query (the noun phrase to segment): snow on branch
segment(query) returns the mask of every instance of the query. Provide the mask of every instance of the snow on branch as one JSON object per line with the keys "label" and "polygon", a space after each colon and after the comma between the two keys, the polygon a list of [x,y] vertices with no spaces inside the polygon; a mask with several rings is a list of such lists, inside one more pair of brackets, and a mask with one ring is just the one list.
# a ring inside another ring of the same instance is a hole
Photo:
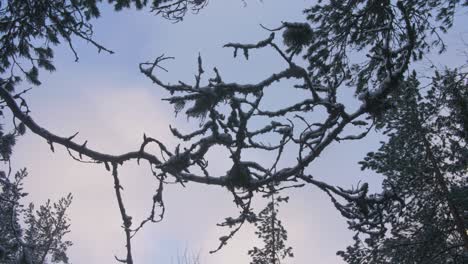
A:
{"label": "snow on branch", "polygon": [[[370,207],[382,204],[383,198],[368,196],[365,185],[354,191],[349,191],[317,181],[305,175],[310,164],[316,160],[327,147],[335,141],[360,139],[368,133],[372,126],[363,121],[364,117],[371,120],[375,112],[375,106],[384,101],[388,94],[396,89],[408,67],[416,40],[407,9],[399,7],[405,23],[406,44],[393,49],[389,31],[380,30],[381,37],[372,52],[370,75],[379,68],[379,78],[373,89],[364,89],[360,97],[363,103],[356,111],[350,112],[336,94],[339,89],[354,82],[346,82],[349,71],[338,65],[340,73],[324,75],[325,63],[316,67],[321,68],[319,75],[313,70],[299,66],[300,54],[303,48],[310,44],[317,33],[306,23],[285,23],[271,33],[269,37],[252,44],[228,43],[224,47],[233,48],[235,58],[239,49],[243,51],[245,58],[249,59],[250,53],[260,49],[271,49],[286,62],[284,69],[267,76],[254,83],[227,82],[215,66],[211,77],[207,77],[201,56],[198,57],[198,70],[193,84],[181,82],[171,84],[162,80],[158,75],[158,70],[169,71],[162,64],[174,58],[162,55],[150,62],[139,64],[140,71],[156,85],[166,90],[170,94],[165,100],[174,106],[175,114],[182,113],[188,118],[198,119],[201,124],[199,128],[186,132],[172,126],[170,130],[179,143],[174,147],[146,135],[137,150],[115,155],[98,151],[90,147],[87,141],[77,143],[78,134],[63,137],[48,131],[33,120],[21,93],[13,94],[2,86],[0,90],[1,105],[6,105],[21,122],[34,133],[45,139],[53,151],[55,144],[65,147],[73,158],[80,161],[101,164],[113,175],[117,201],[119,205],[126,237],[127,257],[118,261],[132,264],[131,239],[147,222],[159,222],[163,217],[165,207],[162,199],[163,185],[171,181],[183,185],[192,182],[225,187],[234,197],[233,201],[241,209],[240,216],[227,218],[220,225],[233,228],[229,234],[220,239],[219,251],[232,238],[245,222],[253,221],[253,213],[250,206],[254,195],[274,186],[279,190],[292,186],[284,183],[301,181],[318,187],[329,195],[337,208],[342,214],[360,220],[353,224],[354,228],[371,231],[378,226],[378,217],[372,218],[366,217],[374,212]],[[117,167],[131,160],[148,162],[157,184],[150,214],[136,229],[132,229],[131,217],[127,214],[123,202]],[[266,107],[264,95],[269,93],[275,82],[291,86],[283,88],[306,93],[301,99],[286,106],[270,109]],[[214,174],[207,155],[215,147],[224,149],[229,154],[224,157],[230,164],[220,176]],[[176,17],[187,9],[187,4],[206,3],[195,1],[177,1],[159,6],[160,10],[166,10],[168,15]],[[273,161],[267,165],[244,154],[253,150],[260,155],[274,153]],[[283,45],[275,43],[275,32],[283,30]],[[156,145],[160,153],[151,153],[146,150],[149,144]],[[361,130],[355,134],[344,133],[350,125]],[[343,205],[334,197],[340,197],[352,205]],[[156,219],[155,207],[161,207],[160,218]],[[297,158],[287,160],[286,153]],[[310,117],[320,110],[320,115]],[[295,183],[292,187],[301,187]]]}

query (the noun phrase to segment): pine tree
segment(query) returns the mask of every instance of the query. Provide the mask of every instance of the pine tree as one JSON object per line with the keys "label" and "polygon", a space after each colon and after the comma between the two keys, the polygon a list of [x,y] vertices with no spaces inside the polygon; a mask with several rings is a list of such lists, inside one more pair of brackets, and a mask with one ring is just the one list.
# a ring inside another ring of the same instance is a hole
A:
{"label": "pine tree", "polygon": [[[198,58],[198,72],[193,83],[178,82],[172,85],[161,79],[158,70],[166,70],[162,62],[172,58],[161,56],[140,64],[140,72],[171,95],[164,100],[174,105],[176,114],[186,107],[185,116],[202,119],[202,126],[186,132],[171,126],[171,132],[180,143],[173,149],[156,138],[144,136],[139,149],[113,155],[85,145],[88,140],[55,134],[35,121],[22,92],[14,92],[23,78],[38,86],[40,69],[53,71],[53,47],[60,42],[68,44],[75,54],[71,39],[80,38],[88,41],[100,51],[107,49],[93,40],[91,18],[100,16],[97,4],[103,0],[61,0],[39,1],[9,0],[0,3],[0,108],[10,110],[15,119],[23,122],[18,131],[23,131],[26,127],[49,143],[52,151],[59,145],[67,149],[72,157],[81,161],[103,164],[112,174],[126,239],[127,258],[116,260],[132,264],[131,238],[146,222],[155,222],[155,207],[161,207],[161,220],[165,210],[162,198],[163,186],[172,180],[184,184],[188,182],[226,187],[233,194],[235,204],[243,208],[238,218],[229,217],[220,225],[235,228],[228,236],[223,236],[218,250],[239,230],[243,223],[251,221],[253,214],[250,207],[252,198],[270,184],[300,181],[317,187],[326,193],[344,217],[359,219],[350,222],[350,229],[371,234],[366,247],[361,246],[361,239],[356,235],[358,245],[350,255],[343,254],[350,261],[370,256],[382,262],[404,263],[403,259],[419,258],[434,263],[427,255],[442,249],[444,254],[436,253],[437,259],[448,254],[458,261],[464,236],[462,199],[466,184],[458,179],[466,174],[466,94],[454,90],[443,92],[447,99],[440,105],[429,96],[424,103],[410,101],[419,96],[403,87],[416,81],[403,83],[412,63],[435,49],[446,50],[442,34],[452,27],[456,11],[468,6],[468,2],[460,0],[364,1],[320,1],[304,11],[308,19],[303,23],[283,22],[266,38],[245,44],[233,42],[224,46],[232,49],[235,58],[239,50],[247,60],[259,49],[271,49],[283,62],[283,68],[253,83],[227,80],[215,67],[211,76],[207,76],[202,66],[202,58]],[[311,166],[334,141],[359,140],[366,136],[374,125],[374,119],[381,128],[388,128],[391,139],[378,153],[370,155],[364,166],[382,173],[387,177],[382,196],[368,196],[368,184],[363,184],[359,189],[346,190],[315,179],[308,172]],[[159,186],[153,196],[151,215],[134,230],[123,202],[117,168],[132,160],[149,162]],[[207,0],[107,0],[118,10],[132,6],[140,8],[152,2],[152,10],[178,22],[188,10],[196,12],[206,4]],[[267,232],[258,235],[266,242],[265,250],[255,249],[250,253],[260,261],[264,257],[274,263],[289,252],[280,242],[286,238],[276,217],[276,201],[273,196],[270,211],[273,217],[257,225]],[[286,93],[298,89],[307,93],[304,98],[281,107],[265,105],[264,95],[269,94],[274,83],[288,81]],[[208,154],[216,146],[226,150],[233,165],[223,176],[218,174],[211,164],[218,163],[208,160]],[[274,164],[262,164],[244,153],[251,151],[259,154],[277,152]],[[351,106],[340,96],[343,89],[354,91],[360,102],[358,107]],[[9,154],[14,138],[0,136],[0,155]],[[385,230],[389,226],[401,252],[387,246]],[[285,149],[297,148],[294,162],[283,165]],[[451,114],[443,117],[435,113],[441,106]],[[450,78],[443,78],[440,87],[449,87]],[[159,151],[149,151],[148,144],[156,144]],[[285,47],[279,44],[278,37],[282,32]],[[345,200],[351,204],[343,207],[337,199]],[[418,247],[408,247],[416,238]],[[353,54],[363,54],[362,58],[355,59]],[[400,105],[392,110],[393,100]],[[264,139],[274,139],[266,145]],[[410,244],[400,243],[408,238]]]}
{"label": "pine tree", "polygon": [[70,263],[66,253],[72,242],[64,239],[65,235],[70,232],[70,225],[66,212],[71,203],[72,199],[71,194],[55,203],[48,202],[35,211],[33,203],[25,209],[20,200],[27,195],[22,188],[23,181],[28,175],[26,169],[22,169],[13,176],[6,175],[3,171],[0,171],[0,263],[11,264],[34,264],[57,263]]}
{"label": "pine tree", "polygon": [[466,74],[462,74],[457,71],[447,71],[443,74],[437,73],[428,89],[422,88],[414,73],[404,84],[404,93],[393,97],[394,106],[378,120],[379,127],[384,130],[389,137],[388,141],[383,143],[378,151],[369,153],[362,163],[363,169],[370,169],[384,175],[383,189],[394,193],[400,202],[389,203],[381,214],[390,232],[380,235],[371,235],[365,239],[362,235],[355,235],[355,244],[339,254],[349,263],[461,263],[467,263],[468,243],[466,219],[468,190],[467,174],[468,168],[466,117],[468,90],[464,81]]}
{"label": "pine tree", "polygon": [[270,193],[267,197],[271,200],[263,210],[259,214],[255,223],[257,230],[255,233],[259,238],[263,240],[264,246],[263,248],[254,247],[253,249],[248,251],[248,253],[252,259],[251,264],[279,264],[287,257],[293,257],[292,247],[288,247],[285,243],[287,239],[287,232],[278,218],[278,209],[280,202],[288,202],[288,197],[275,197],[274,193]]}

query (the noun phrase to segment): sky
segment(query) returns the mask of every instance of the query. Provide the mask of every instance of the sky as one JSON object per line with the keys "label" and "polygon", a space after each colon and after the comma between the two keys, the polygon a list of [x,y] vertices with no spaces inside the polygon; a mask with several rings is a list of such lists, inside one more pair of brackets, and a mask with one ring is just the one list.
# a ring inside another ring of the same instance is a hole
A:
{"label": "sky", "polygon": [[[72,51],[63,46],[57,47],[55,65],[58,70],[52,74],[42,74],[42,85],[26,94],[32,117],[40,124],[59,135],[72,135],[79,130],[78,140],[88,140],[88,146],[106,153],[120,153],[138,149],[144,133],[172,145],[176,142],[169,132],[169,123],[186,131],[198,125],[182,116],[175,118],[172,106],[160,100],[169,94],[154,85],[139,72],[138,64],[153,59],[162,54],[176,58],[164,65],[169,71],[160,77],[173,83],[179,80],[191,82],[196,71],[198,53],[202,55],[206,70],[217,66],[226,81],[236,81],[243,83],[257,81],[286,66],[272,51],[252,52],[248,61],[241,57],[233,59],[232,50],[221,47],[228,42],[254,43],[270,35],[259,24],[269,27],[279,26],[281,21],[304,21],[302,10],[315,1],[247,1],[247,6],[241,1],[213,0],[198,15],[188,15],[183,22],[174,24],[150,13],[149,10],[113,12],[107,5],[103,5],[103,16],[94,22],[95,40],[117,53],[112,55],[101,53],[83,41],[77,40],[76,45],[80,60],[75,63]],[[27,167],[30,174],[24,186],[29,193],[28,200],[40,204],[49,199],[56,200],[70,192],[75,196],[69,212],[72,232],[66,237],[75,243],[68,252],[72,263],[115,263],[114,255],[123,256],[125,240],[113,187],[113,179],[102,165],[81,164],[71,159],[64,148],[58,147],[52,154],[46,141],[28,132],[17,144],[12,164],[14,168]],[[218,238],[230,231],[215,225],[228,216],[235,216],[238,212],[228,192],[223,188],[189,183],[185,189],[175,184],[165,189],[166,216],[163,222],[148,226],[134,238],[134,263],[176,263],[177,255],[187,249],[199,253],[203,264],[228,264],[249,263],[248,250],[258,243],[252,226],[244,227],[223,250],[214,254],[207,253],[218,246]],[[344,263],[335,253],[350,244],[352,235],[343,219],[323,192],[310,186],[289,192],[291,202],[280,208],[280,216],[289,234],[288,243],[292,246],[295,257],[286,263],[307,264],[311,263],[334,264]],[[357,163],[368,152],[377,148],[382,137],[372,133],[362,141],[332,144],[308,170],[318,178],[345,187],[355,186],[359,182],[370,182],[372,190],[378,190],[381,177],[370,172],[361,172]],[[120,170],[121,180],[125,188],[123,194],[130,214],[136,219],[142,219],[148,215],[156,184],[147,165],[130,162]],[[467,34],[458,25],[458,30],[447,38],[452,46],[443,57],[434,56],[433,60],[441,64],[460,65],[466,61],[460,39]],[[288,82],[274,87],[270,104],[280,105],[293,98],[283,95]],[[209,157],[218,172],[226,172],[227,163],[212,153]],[[344,95],[350,106],[355,103],[349,93]],[[253,207],[260,209],[265,202],[258,199]],[[467,20],[465,15],[459,25]]]}

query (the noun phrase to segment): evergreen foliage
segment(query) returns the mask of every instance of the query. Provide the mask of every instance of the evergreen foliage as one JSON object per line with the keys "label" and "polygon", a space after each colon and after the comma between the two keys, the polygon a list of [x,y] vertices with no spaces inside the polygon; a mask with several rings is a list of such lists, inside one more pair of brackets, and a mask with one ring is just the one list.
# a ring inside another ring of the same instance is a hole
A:
{"label": "evergreen foliage", "polygon": [[[321,1],[304,11],[308,19],[303,23],[283,22],[280,27],[270,30],[268,37],[252,44],[229,43],[224,46],[233,49],[234,58],[240,50],[248,60],[257,49],[272,49],[284,62],[284,68],[255,83],[246,84],[225,81],[217,68],[213,68],[213,77],[207,79],[200,56],[194,83],[168,83],[160,80],[157,70],[166,70],[161,64],[172,57],[160,57],[140,64],[140,71],[154,83],[169,92],[168,102],[174,105],[176,114],[187,108],[184,114],[188,117],[201,119],[201,127],[185,134],[171,126],[171,133],[181,142],[173,150],[155,138],[144,136],[139,150],[113,155],[87,147],[86,142],[77,143],[76,135],[64,137],[54,134],[34,121],[22,92],[14,90],[25,79],[34,85],[40,85],[39,69],[53,71],[53,47],[61,42],[67,44],[78,58],[73,46],[72,38],[84,39],[101,51],[113,52],[94,41],[91,20],[99,16],[99,0],[0,0],[0,108],[10,110],[14,116],[12,133],[0,128],[0,153],[2,161],[9,161],[17,136],[24,134],[27,128],[47,141],[54,152],[54,144],[64,146],[73,158],[79,161],[102,164],[113,175],[115,192],[126,238],[126,258],[115,258],[122,263],[133,264],[131,238],[148,222],[161,222],[165,211],[162,192],[164,184],[193,182],[224,187],[234,196],[234,202],[241,210],[238,218],[228,217],[219,225],[233,228],[229,234],[220,238],[219,251],[245,222],[254,222],[257,218],[250,205],[255,194],[264,193],[273,183],[280,190],[310,184],[325,192],[339,212],[347,219],[351,230],[356,231],[355,244],[339,254],[350,263],[466,263],[468,240],[466,232],[467,198],[467,139],[468,117],[466,75],[458,71],[447,71],[436,74],[429,88],[420,85],[416,74],[409,74],[410,65],[432,51],[443,52],[446,48],[442,35],[452,27],[456,12],[468,4],[467,0],[413,0],[403,1],[375,0]],[[21,209],[20,198],[24,196],[20,185],[27,172],[21,170],[13,179],[1,173],[0,228],[6,235],[0,237],[0,257],[8,262],[43,263],[47,259],[53,262],[68,262],[65,252],[70,243],[62,240],[69,227],[65,212],[71,201],[71,195],[52,205],[48,202],[37,211],[32,207]],[[375,126],[389,136],[378,151],[369,153],[361,165],[385,176],[382,193],[369,194],[369,184],[363,184],[354,189],[346,189],[319,181],[309,174],[310,165],[335,141],[360,140]],[[125,206],[117,170],[129,160],[148,161],[157,184],[150,215],[135,228]],[[255,248],[249,252],[255,263],[277,263],[285,257],[292,256],[291,248],[285,246],[286,232],[277,218],[277,205],[283,199],[271,197],[272,201],[259,215],[257,235],[265,242],[265,248]],[[197,12],[207,4],[207,0],[107,0],[117,11],[134,6],[139,9],[149,5],[152,11],[172,20],[181,21],[188,11]],[[288,88],[304,90],[306,97],[282,108],[266,108],[263,98],[275,82],[295,82]],[[224,175],[214,174],[205,156],[215,146],[224,148],[231,162]],[[250,151],[275,153],[273,164],[261,164],[243,153]],[[338,94],[344,88],[353,90],[360,101],[358,108],[350,107]],[[283,157],[286,149],[294,149],[295,160],[286,166]],[[309,118],[315,110],[325,114],[313,121]],[[159,151],[147,152],[148,144],[155,144]],[[355,53],[365,54],[359,61],[351,58]],[[283,47],[276,39],[276,33],[281,33]],[[263,143],[265,137],[277,139],[273,142]],[[25,226],[19,224],[21,215],[25,216]],[[162,210],[159,215],[155,213],[155,208]]]}
{"label": "evergreen foliage", "polygon": [[292,248],[286,245],[287,238],[287,231],[283,226],[281,221],[278,217],[278,208],[281,202],[287,202],[289,198],[287,197],[283,198],[279,196],[276,198],[273,192],[266,197],[272,199],[263,210],[258,214],[257,219],[254,223],[257,229],[255,233],[262,240],[264,245],[263,248],[254,247],[253,249],[248,251],[248,253],[252,259],[251,264],[277,264],[284,263],[283,260],[288,257],[293,257]]}
{"label": "evergreen foliage", "polygon": [[[54,71],[55,67],[53,63],[54,54],[53,47],[63,42],[67,44],[75,55],[75,60],[79,58],[72,41],[73,38],[83,39],[97,48],[98,52],[105,51],[109,53],[114,52],[101,45],[93,39],[93,29],[91,20],[100,16],[99,3],[106,2],[102,0],[0,0],[0,75],[0,86],[12,93],[15,87],[24,79],[34,85],[40,85],[39,74],[39,69]],[[170,19],[181,20],[188,10],[196,12],[208,3],[204,0],[151,0],[151,10]],[[107,0],[117,11],[135,6],[138,10],[150,4],[148,0]]]}
{"label": "evergreen foliage", "polygon": [[0,263],[11,264],[36,264],[59,263],[70,263],[66,253],[67,249],[72,245],[71,241],[65,240],[64,236],[71,231],[69,229],[70,225],[66,212],[71,203],[72,199],[71,194],[55,203],[48,201],[36,211],[32,202],[26,209],[20,200],[29,194],[24,192],[22,187],[23,181],[28,175],[26,169],[22,169],[13,176],[6,175],[2,170],[0,173]]}
{"label": "evergreen foliage", "polygon": [[436,73],[429,88],[422,88],[415,73],[404,82],[401,92],[392,94],[391,98],[393,105],[381,118],[378,125],[388,137],[377,152],[370,152],[361,164],[363,169],[370,169],[385,176],[382,187],[384,191],[393,192],[398,199],[379,212],[388,232],[376,235],[365,236],[356,234],[355,243],[344,252],[339,253],[349,263],[457,263],[462,264],[468,261],[466,213],[468,212],[467,196],[468,184],[468,152],[466,122],[467,113],[468,91],[465,81],[467,75],[454,70],[447,70],[442,73]]}

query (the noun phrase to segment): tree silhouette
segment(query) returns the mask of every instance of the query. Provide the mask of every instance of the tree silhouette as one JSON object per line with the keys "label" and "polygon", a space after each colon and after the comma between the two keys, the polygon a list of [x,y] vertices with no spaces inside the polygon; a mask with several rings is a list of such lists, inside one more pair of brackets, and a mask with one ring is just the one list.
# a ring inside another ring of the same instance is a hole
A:
{"label": "tree silhouette", "polygon": [[468,172],[466,115],[468,111],[468,90],[465,83],[466,73],[447,70],[441,74],[437,72],[429,88],[422,88],[415,73],[407,78],[402,88],[402,93],[392,95],[394,106],[384,114],[378,124],[390,138],[383,144],[377,152],[370,152],[361,164],[363,169],[371,169],[386,176],[382,187],[385,192],[393,192],[399,199],[379,209],[372,207],[364,213],[361,209],[361,217],[369,222],[378,221],[386,223],[390,232],[383,234],[371,234],[367,237],[356,234],[355,244],[340,254],[350,263],[466,263],[468,255],[468,229],[464,215],[468,210],[466,197],[468,184],[466,176]]}
{"label": "tree silhouette", "polygon": [[259,213],[255,222],[255,225],[257,229],[255,233],[264,243],[264,247],[262,248],[255,247],[247,252],[252,258],[251,264],[276,264],[283,263],[282,260],[287,257],[293,257],[292,247],[287,247],[285,243],[287,239],[287,231],[283,226],[281,221],[278,217],[278,211],[279,203],[288,201],[288,197],[283,198],[279,196],[276,198],[273,190],[271,193],[265,196],[270,200],[264,209]]}
{"label": "tree silhouette", "polygon": [[[257,194],[267,193],[271,185],[278,186],[278,191],[310,184],[325,192],[345,218],[351,218],[349,229],[379,237],[385,236],[387,218],[382,216],[384,210],[401,200],[395,186],[388,186],[383,193],[369,195],[367,183],[350,190],[319,181],[310,174],[309,168],[326,149],[335,142],[363,139],[374,126],[382,127],[387,125],[386,114],[392,107],[392,99],[405,94],[405,81],[411,64],[435,49],[443,53],[446,47],[441,35],[453,25],[456,10],[468,5],[466,1],[455,0],[369,1],[322,1],[305,10],[307,21],[302,23],[282,22],[278,28],[265,29],[269,35],[256,43],[229,43],[224,46],[232,50],[235,58],[240,51],[245,59],[251,59],[258,49],[272,49],[283,62],[284,68],[251,84],[225,80],[222,73],[214,66],[212,76],[207,78],[202,58],[198,57],[198,71],[192,84],[181,82],[170,84],[160,78],[158,72],[166,69],[163,63],[173,58],[162,56],[140,64],[140,71],[156,85],[170,93],[165,100],[174,106],[175,113],[182,113],[188,118],[200,119],[200,127],[185,133],[172,126],[171,131],[180,144],[175,147],[169,147],[155,137],[144,135],[141,143],[133,150],[118,154],[111,154],[88,147],[86,139],[78,141],[77,133],[70,136],[60,136],[48,130],[33,118],[22,92],[14,91],[23,75],[33,84],[39,84],[38,67],[53,71],[51,43],[56,44],[61,36],[72,48],[71,36],[82,37],[100,50],[111,52],[93,40],[89,20],[99,15],[95,0],[79,1],[37,1],[35,7],[30,1],[17,1],[1,2],[2,39],[0,93],[1,107],[10,110],[19,123],[15,131],[27,129],[46,140],[53,152],[57,144],[67,149],[72,157],[78,161],[102,164],[113,175],[115,191],[126,238],[126,258],[116,258],[122,262],[133,264],[131,239],[146,223],[161,221],[164,215],[163,188],[166,183],[178,183],[184,186],[189,182],[225,187],[234,196],[234,202],[241,210],[237,217],[228,217],[220,225],[232,228],[226,236],[221,237],[219,246],[214,252],[222,248],[246,222],[255,222],[256,214],[251,208],[252,197]],[[133,222],[125,207],[118,169],[130,160],[149,163],[157,185],[152,201],[153,205],[148,217],[138,225]],[[274,83],[294,82],[286,89],[303,92],[303,99],[281,108],[267,108],[264,98]],[[188,10],[198,11],[207,1],[188,1],[152,1],[152,10],[179,22]],[[215,146],[225,149],[231,164],[223,175],[215,175],[205,155]],[[260,155],[274,152],[277,156],[269,163],[263,165],[243,154],[254,149]],[[353,89],[359,101],[359,107],[351,107],[337,95],[344,89]],[[135,5],[138,9],[148,4],[145,0],[110,0],[117,10]],[[285,148],[294,149],[295,161],[285,164]],[[32,66],[27,70],[16,60],[21,57]],[[364,58],[355,61],[351,55],[362,52]],[[149,152],[148,145],[155,145],[159,151]],[[32,39],[45,41],[36,47]]]}
{"label": "tree silhouette", "polygon": [[71,203],[72,199],[71,194],[55,203],[48,201],[37,210],[32,203],[25,209],[20,200],[28,194],[23,191],[22,185],[23,181],[27,176],[27,172],[24,168],[13,175],[8,175],[1,171],[0,172],[0,263],[13,264],[19,263],[24,264],[68,263],[70,263],[66,251],[73,244],[63,238],[69,231],[70,224],[66,212]]}

